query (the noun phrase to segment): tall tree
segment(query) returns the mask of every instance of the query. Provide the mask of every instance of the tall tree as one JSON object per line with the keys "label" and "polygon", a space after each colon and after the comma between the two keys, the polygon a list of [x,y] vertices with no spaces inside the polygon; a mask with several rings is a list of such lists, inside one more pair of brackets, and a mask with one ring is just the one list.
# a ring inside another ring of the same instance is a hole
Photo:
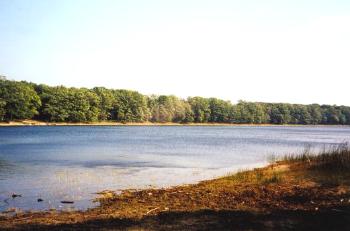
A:
{"label": "tall tree", "polygon": [[221,122],[225,122],[225,123],[230,121],[230,114],[232,106],[232,105],[230,102],[215,98],[210,98],[209,101],[209,105],[210,113],[209,122],[216,122],[220,123]]}
{"label": "tall tree", "polygon": [[227,123],[247,123],[258,124],[262,123],[283,124],[350,124],[350,107],[330,105],[321,105],[316,104],[308,105],[277,103],[261,103],[240,101],[236,104],[216,98],[190,97],[184,100],[172,95],[150,96],[145,96],[135,91],[106,89],[102,87],[97,87],[92,89],[80,88],[69,88],[62,86],[51,87],[43,84],[39,85],[32,83],[13,81],[8,80],[0,75],[0,121],[32,118],[46,121],[61,122],[87,122],[101,120],[113,120],[123,122],[141,122],[145,121],[160,122],[175,122],[184,123],[189,122],[204,123],[208,122]]}
{"label": "tall tree", "polygon": [[99,112],[98,119],[101,120],[109,120],[113,117],[112,112],[113,106],[115,103],[115,99],[111,90],[101,87],[96,87],[92,89],[97,95],[100,99],[99,100]]}
{"label": "tall tree", "polygon": [[288,104],[284,104],[278,103],[280,104],[270,104],[269,107],[269,111],[270,123],[275,124],[287,124],[291,122],[290,107]]}
{"label": "tall tree", "polygon": [[0,100],[0,121],[3,121],[5,118],[6,110],[5,105],[6,107],[6,103],[5,100],[1,99]]}
{"label": "tall tree", "polygon": [[311,119],[310,120],[310,124],[320,124],[322,120],[322,111],[320,106],[316,104],[311,104],[313,105],[309,105],[308,108]]}
{"label": "tall tree", "polygon": [[146,121],[149,117],[149,112],[147,106],[147,102],[146,97],[139,93],[135,91],[123,90],[114,90],[113,94],[116,100],[114,102],[112,111],[113,115],[113,119],[123,122],[141,122]]}
{"label": "tall tree", "polygon": [[188,101],[191,106],[193,113],[194,122],[201,123],[209,122],[210,114],[209,100],[205,98],[199,97],[190,97],[189,96]]}
{"label": "tall tree", "polygon": [[2,116],[4,120],[25,119],[30,119],[34,117],[34,116],[38,114],[38,108],[42,105],[39,97],[31,85],[25,82],[9,81],[4,79],[0,79],[0,100],[3,108],[2,109],[4,115]]}

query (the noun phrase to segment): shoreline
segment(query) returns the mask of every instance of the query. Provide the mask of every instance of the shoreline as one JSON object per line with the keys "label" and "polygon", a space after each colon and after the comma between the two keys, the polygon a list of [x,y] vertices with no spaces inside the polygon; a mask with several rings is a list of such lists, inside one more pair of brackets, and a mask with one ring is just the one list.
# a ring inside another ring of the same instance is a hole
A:
{"label": "shoreline", "polygon": [[226,126],[239,127],[243,126],[260,127],[272,126],[281,127],[291,126],[296,127],[313,127],[318,126],[323,127],[321,126],[340,127],[349,127],[350,125],[331,125],[317,124],[313,125],[293,124],[248,124],[226,123],[184,123],[166,122],[162,123],[156,122],[128,122],[126,123],[109,121],[93,122],[79,122],[75,123],[71,122],[47,122],[35,120],[19,120],[21,121],[0,122],[0,127],[5,127],[28,126],[209,126]]}
{"label": "shoreline", "polygon": [[84,211],[54,211],[21,213],[6,217],[0,217],[0,227],[7,229],[24,230],[29,229],[52,230],[90,230],[100,228],[107,230],[229,230],[233,229],[244,230],[254,230],[262,228],[266,230],[288,230],[292,227],[297,230],[330,230],[350,228],[350,176],[348,171],[339,172],[330,179],[329,170],[322,170],[316,159],[311,162],[296,159],[289,161],[281,161],[262,167],[200,182],[195,184],[174,186],[174,187],[144,189],[138,190],[124,190],[120,193],[107,190],[100,193],[96,200],[100,202],[100,206]]}
{"label": "shoreline", "polygon": [[[94,204],[97,198],[96,195],[101,195],[101,192],[110,191],[119,192],[131,190],[141,191],[142,190],[156,189],[169,188],[179,187],[187,185],[195,185],[200,183],[204,181],[214,180],[222,178],[231,175],[235,174],[242,171],[249,171],[258,168],[263,168],[269,165],[269,161],[264,161],[262,162],[258,162],[254,164],[244,164],[237,167],[223,168],[219,168],[215,170],[201,170],[194,169],[191,171],[181,172],[177,172],[176,179],[184,179],[181,177],[185,177],[189,174],[197,175],[194,177],[189,177],[189,180],[185,180],[175,181],[169,179],[168,183],[163,183],[159,184],[149,183],[140,185],[136,185],[120,187],[112,187],[108,186],[102,187],[97,190],[85,190],[91,197],[82,196],[78,199],[69,199],[74,202],[71,211],[79,212],[83,212],[94,208],[99,205]],[[24,207],[16,207],[16,211],[21,213],[34,212],[47,212],[50,210],[54,210],[58,212],[64,212],[68,208],[64,207],[59,208],[61,204],[58,202],[65,199],[64,197],[56,197],[56,203],[50,208],[49,206],[45,207],[38,208],[30,207],[22,208]],[[80,203],[80,199],[87,200],[91,202],[88,206],[84,206],[84,208],[73,206]],[[10,207],[0,209],[0,219],[2,214],[6,213],[10,214],[13,213],[8,210],[12,208]],[[23,196],[25,195],[28,196],[25,192],[19,190],[15,190],[16,194]],[[39,198],[44,198],[46,200],[50,199],[43,194],[39,192],[36,194],[40,194]],[[7,194],[7,199],[11,199],[11,194]],[[170,168],[173,172],[177,171],[176,168]],[[32,202],[35,202],[36,198],[33,198]],[[146,170],[144,174],[148,175]],[[198,171],[198,173],[194,172]]]}

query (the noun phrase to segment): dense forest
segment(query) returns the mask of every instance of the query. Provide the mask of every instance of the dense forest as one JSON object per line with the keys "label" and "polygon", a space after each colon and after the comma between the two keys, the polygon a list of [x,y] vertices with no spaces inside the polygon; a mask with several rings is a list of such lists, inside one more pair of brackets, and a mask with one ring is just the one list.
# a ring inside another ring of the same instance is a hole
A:
{"label": "dense forest", "polygon": [[240,101],[236,104],[216,98],[190,97],[185,100],[172,95],[149,96],[143,95],[135,91],[110,89],[102,87],[96,87],[92,89],[82,88],[69,88],[62,86],[53,87],[42,84],[14,81],[1,77],[0,82],[0,121],[8,121],[30,119],[52,122],[85,122],[106,121],[131,122],[143,122],[148,121],[152,122],[205,123],[231,123],[268,124],[345,124],[350,125],[350,107],[343,106],[323,105],[314,104],[310,105],[250,102]]}

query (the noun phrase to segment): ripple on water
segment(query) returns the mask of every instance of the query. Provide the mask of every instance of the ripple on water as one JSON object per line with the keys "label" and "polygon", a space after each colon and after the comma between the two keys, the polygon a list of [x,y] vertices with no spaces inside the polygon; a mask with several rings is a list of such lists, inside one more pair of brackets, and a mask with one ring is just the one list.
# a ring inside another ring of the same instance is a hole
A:
{"label": "ripple on water", "polygon": [[[87,209],[98,205],[91,200],[96,197],[95,193],[106,189],[115,190],[131,188],[162,187],[180,184],[192,183],[202,180],[223,175],[241,169],[266,164],[269,156],[302,151],[306,145],[311,145],[315,149],[323,148],[324,145],[331,145],[350,140],[350,127],[307,126],[303,127],[288,126],[278,127],[274,126],[258,127],[243,126],[235,127],[215,126],[211,127],[203,126],[188,127],[184,126],[164,127],[155,126],[147,127],[142,126],[104,127],[83,127],[0,127],[0,211],[5,211],[12,208],[19,208],[25,210],[35,210],[58,209],[62,210],[77,209]],[[63,200],[74,201],[74,204],[61,204]],[[11,198],[12,193],[22,194],[22,197]],[[38,203],[38,198],[44,200]]]}

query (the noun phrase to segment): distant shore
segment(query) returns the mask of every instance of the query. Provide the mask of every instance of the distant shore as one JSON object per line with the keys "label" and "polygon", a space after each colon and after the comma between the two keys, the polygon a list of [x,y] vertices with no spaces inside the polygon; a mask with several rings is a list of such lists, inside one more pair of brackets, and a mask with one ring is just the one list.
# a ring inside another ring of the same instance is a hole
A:
{"label": "distant shore", "polygon": [[125,123],[112,121],[86,122],[79,122],[75,123],[71,122],[49,122],[34,120],[19,120],[21,121],[0,122],[0,127],[23,126],[350,126],[348,125],[312,125],[290,124],[249,124],[227,123],[182,123],[166,122],[162,123],[156,122],[129,122]]}

